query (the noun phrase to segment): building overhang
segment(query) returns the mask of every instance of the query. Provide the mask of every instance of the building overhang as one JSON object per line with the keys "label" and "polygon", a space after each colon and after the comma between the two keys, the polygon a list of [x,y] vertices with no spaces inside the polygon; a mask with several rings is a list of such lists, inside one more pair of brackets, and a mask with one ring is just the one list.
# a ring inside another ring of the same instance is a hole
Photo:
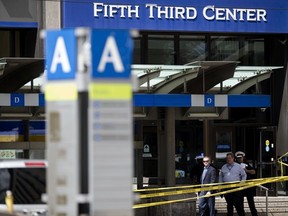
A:
{"label": "building overhang", "polygon": [[34,80],[36,78],[43,74],[44,70],[44,59],[40,58],[12,58],[8,57],[10,58],[1,58],[0,61],[0,93],[10,93],[18,91],[21,88],[27,83]]}
{"label": "building overhang", "polygon": [[[233,95],[240,95],[249,88],[269,78],[272,72],[283,67],[261,66],[238,66],[239,62],[233,61],[199,61],[184,65],[131,65],[131,71],[138,76],[139,91],[134,93],[134,102],[139,100],[139,95],[141,98],[141,102],[134,105],[134,116],[139,118],[149,118],[154,112],[153,107],[182,107],[182,113],[185,118],[206,118],[219,119],[228,117],[222,113],[231,105],[212,106],[198,105],[192,104],[195,99],[190,101],[190,98],[195,96],[204,98],[208,95],[215,95],[215,101],[219,101],[219,94],[222,101],[223,97],[233,99]],[[41,82],[38,82],[40,75],[44,73],[44,59],[26,58],[2,58],[0,61],[0,93],[19,93],[28,92],[23,90],[27,84],[31,81],[38,84],[40,89]],[[40,106],[30,105],[21,107],[3,106],[0,105],[0,118],[18,118],[22,119],[44,118],[45,110],[43,104]],[[253,102],[258,100],[252,99],[250,107],[259,107],[257,106],[269,107],[266,102],[268,100],[266,95],[265,103],[263,104],[259,94],[259,104],[253,104]],[[185,100],[188,104],[181,105]],[[241,107],[241,103],[234,106]],[[38,88],[35,93],[40,93]]]}

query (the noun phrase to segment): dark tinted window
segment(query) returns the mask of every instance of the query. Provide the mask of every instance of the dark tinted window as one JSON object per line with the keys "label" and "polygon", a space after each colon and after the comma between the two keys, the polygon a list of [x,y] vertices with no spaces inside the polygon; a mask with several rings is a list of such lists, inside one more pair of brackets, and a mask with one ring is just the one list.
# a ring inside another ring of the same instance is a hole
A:
{"label": "dark tinted window", "polygon": [[5,194],[7,190],[11,190],[13,194],[14,200],[14,204],[42,204],[41,195],[46,192],[46,168],[16,168],[14,169],[0,169],[0,203],[3,204],[5,203]]}
{"label": "dark tinted window", "polygon": [[147,49],[148,55],[148,64],[166,64],[171,65],[175,64],[175,60],[174,41],[174,36],[172,35],[149,35],[148,40],[148,51]]}

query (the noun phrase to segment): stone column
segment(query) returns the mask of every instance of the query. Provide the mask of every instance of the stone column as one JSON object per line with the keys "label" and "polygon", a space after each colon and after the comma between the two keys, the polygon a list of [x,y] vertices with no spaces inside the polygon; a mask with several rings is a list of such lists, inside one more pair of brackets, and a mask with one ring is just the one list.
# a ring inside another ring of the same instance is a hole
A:
{"label": "stone column", "polygon": [[40,30],[59,29],[61,29],[61,2],[63,1],[38,1],[37,4],[37,9],[39,12],[39,14],[37,18],[39,23],[39,28],[36,45],[35,50],[35,57],[42,58],[45,56],[43,52],[45,48],[44,44],[44,40],[42,39],[41,38]]}
{"label": "stone column", "polygon": [[61,1],[45,1],[43,7],[43,27],[46,29],[60,29],[61,27]]}
{"label": "stone column", "polygon": [[213,160],[215,156],[215,141],[212,140],[212,138],[215,132],[214,131],[211,126],[211,120],[209,120],[205,119],[204,121],[203,119],[203,145],[204,155],[210,156],[212,160]]}

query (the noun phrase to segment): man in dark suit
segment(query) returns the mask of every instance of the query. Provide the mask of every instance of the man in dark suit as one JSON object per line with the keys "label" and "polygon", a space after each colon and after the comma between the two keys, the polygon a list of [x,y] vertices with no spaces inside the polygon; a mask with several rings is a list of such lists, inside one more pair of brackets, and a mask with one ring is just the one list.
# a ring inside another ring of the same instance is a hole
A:
{"label": "man in dark suit", "polygon": [[[199,199],[199,210],[200,216],[211,215],[209,216],[214,216],[215,214],[215,198],[214,196],[210,197],[202,197],[202,196],[211,194],[211,191],[201,191],[199,194],[200,198]],[[201,184],[206,184],[215,183],[216,181],[216,169],[212,166],[211,165],[211,161],[209,157],[205,156],[203,159],[204,168],[202,173],[200,181],[201,181]]]}

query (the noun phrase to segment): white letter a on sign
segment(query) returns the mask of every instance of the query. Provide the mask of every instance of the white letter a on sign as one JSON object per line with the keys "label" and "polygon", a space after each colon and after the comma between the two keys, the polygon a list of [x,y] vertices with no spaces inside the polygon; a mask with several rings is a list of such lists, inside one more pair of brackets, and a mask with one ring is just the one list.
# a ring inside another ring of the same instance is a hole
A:
{"label": "white letter a on sign", "polygon": [[107,63],[112,63],[114,67],[115,72],[120,73],[124,71],[124,68],[122,60],[120,56],[118,48],[114,37],[110,36],[107,39],[102,55],[100,61],[98,68],[98,72],[104,72],[105,68]]}
{"label": "white letter a on sign", "polygon": [[65,42],[63,38],[64,37],[59,37],[56,42],[55,50],[54,53],[51,65],[51,70],[50,68],[51,73],[55,73],[57,68],[57,65],[60,64],[61,64],[63,72],[65,73],[69,73],[71,70],[70,62],[69,61],[66,47]]}

